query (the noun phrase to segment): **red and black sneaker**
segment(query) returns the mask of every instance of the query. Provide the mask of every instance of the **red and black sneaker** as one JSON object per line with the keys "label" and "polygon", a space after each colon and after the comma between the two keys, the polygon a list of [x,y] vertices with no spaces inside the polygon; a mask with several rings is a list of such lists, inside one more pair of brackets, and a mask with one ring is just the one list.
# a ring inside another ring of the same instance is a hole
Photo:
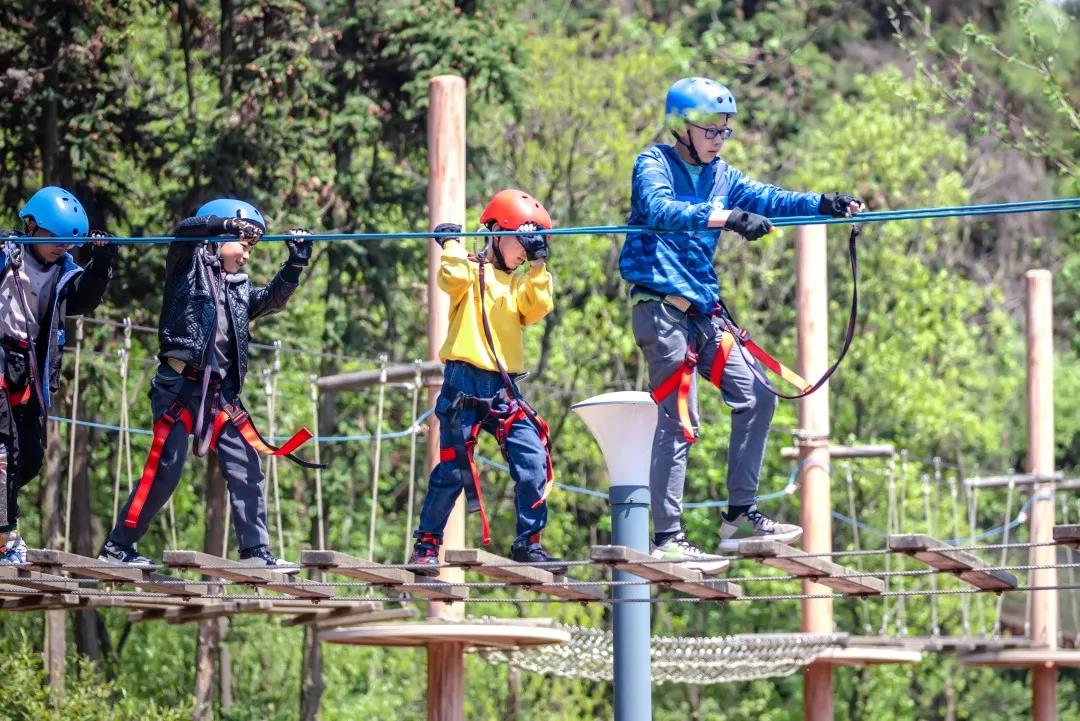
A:
{"label": "red and black sneaker", "polygon": [[440,570],[439,555],[439,548],[441,540],[431,534],[421,534],[416,542],[408,563],[413,573],[418,575],[431,577],[437,576]]}

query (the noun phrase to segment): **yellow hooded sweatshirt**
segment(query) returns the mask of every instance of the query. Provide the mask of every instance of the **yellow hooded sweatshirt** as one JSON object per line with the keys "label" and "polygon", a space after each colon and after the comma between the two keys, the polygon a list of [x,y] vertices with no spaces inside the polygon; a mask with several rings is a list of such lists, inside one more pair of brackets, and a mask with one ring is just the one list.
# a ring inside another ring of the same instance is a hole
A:
{"label": "yellow hooded sweatshirt", "polygon": [[[552,277],[545,265],[535,268],[530,266],[526,273],[506,273],[488,263],[485,267],[485,303],[496,352],[509,373],[521,373],[524,369],[522,328],[543,319],[553,308]],[[448,240],[444,246],[437,280],[440,288],[450,295],[449,326],[447,338],[440,351],[440,359],[444,362],[451,360],[462,361],[482,369],[494,371],[498,368],[486,342],[481,317],[478,263],[470,260],[464,246],[458,240]]]}

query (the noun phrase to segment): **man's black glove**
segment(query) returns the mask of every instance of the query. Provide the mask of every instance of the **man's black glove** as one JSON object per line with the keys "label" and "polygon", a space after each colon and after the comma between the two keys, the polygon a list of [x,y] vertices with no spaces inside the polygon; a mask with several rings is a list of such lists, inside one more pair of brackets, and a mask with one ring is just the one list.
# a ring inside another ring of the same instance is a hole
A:
{"label": "man's black glove", "polygon": [[[462,230],[462,226],[454,223],[441,223],[434,228],[432,232],[439,233],[460,233]],[[450,236],[436,236],[432,238],[443,248],[448,240],[459,240],[461,239]]]}
{"label": "man's black glove", "polygon": [[733,231],[749,241],[755,241],[773,230],[773,225],[766,217],[746,211],[738,210],[733,210],[725,222],[724,229]]}
{"label": "man's black glove", "polygon": [[223,228],[226,233],[233,235],[242,240],[253,240],[256,242],[261,238],[264,233],[263,228],[258,224],[250,220],[242,218],[225,218],[223,224]]}
{"label": "man's black glove", "polygon": [[[818,214],[834,217],[851,217],[854,212],[860,212],[865,206],[862,200],[850,194],[834,193],[826,193],[821,196],[818,209]],[[851,209],[853,204],[858,207],[854,210]]]}
{"label": "man's black glove", "polygon": [[306,267],[310,261],[312,250],[312,241],[304,236],[310,235],[310,231],[297,228],[289,229],[290,238],[285,241],[290,253],[288,264],[301,267]]}

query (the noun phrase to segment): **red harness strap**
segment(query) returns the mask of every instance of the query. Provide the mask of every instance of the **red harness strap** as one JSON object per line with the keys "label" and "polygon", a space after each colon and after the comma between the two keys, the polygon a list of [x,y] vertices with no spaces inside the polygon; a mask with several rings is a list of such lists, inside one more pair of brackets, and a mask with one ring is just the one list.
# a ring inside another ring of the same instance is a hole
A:
{"label": "red harness strap", "polygon": [[181,404],[175,403],[153,424],[153,438],[150,451],[124,523],[128,528],[136,528],[142,511],[158,470],[164,445],[176,421],[182,422],[189,436],[193,430],[193,419],[188,409]]}
{"label": "red harness strap", "polygon": [[767,368],[804,393],[810,392],[812,385],[799,374],[788,367],[772,356],[753,341],[745,329],[739,329],[739,341],[744,348]]}
{"label": "red harness strap", "polygon": [[696,441],[696,437],[691,420],[689,410],[689,398],[693,377],[698,360],[697,352],[688,347],[686,356],[682,364],[650,394],[657,405],[662,404],[671,394],[677,390],[677,407],[680,423],[685,440],[692,444]]}
{"label": "red harness strap", "polygon": [[496,430],[496,439],[505,459],[509,462],[509,457],[506,447],[506,442],[513,424],[522,420],[532,422],[546,451],[546,480],[544,488],[539,499],[531,505],[531,509],[536,509],[545,502],[553,486],[554,478],[551,454],[550,429],[545,420],[534,411],[531,416],[526,411],[522,404],[514,401],[507,413],[499,420]]}
{"label": "red harness strap", "polygon": [[[472,426],[468,438],[464,439],[464,453],[472,483],[472,493],[466,492],[467,499],[471,506],[474,501],[477,508],[469,510],[477,511],[480,517],[482,530],[482,545],[488,545],[491,541],[490,526],[484,501],[480,475],[474,460],[474,453],[481,425],[478,421]],[[457,447],[452,446],[440,448],[440,462],[455,462],[462,466]]]}
{"label": "red harness strap", "polygon": [[314,436],[305,426],[296,432],[279,447],[271,445],[260,434],[247,411],[237,404],[224,403],[222,408],[214,419],[210,447],[216,448],[218,438],[226,422],[232,422],[252,449],[263,455],[285,457],[301,466],[313,468],[324,468],[321,464],[317,465],[294,456],[293,453]]}
{"label": "red harness strap", "polygon": [[32,389],[29,383],[20,392],[16,393],[12,392],[8,387],[4,378],[0,374],[0,391],[7,395],[10,407],[14,408],[28,403],[32,394]]}

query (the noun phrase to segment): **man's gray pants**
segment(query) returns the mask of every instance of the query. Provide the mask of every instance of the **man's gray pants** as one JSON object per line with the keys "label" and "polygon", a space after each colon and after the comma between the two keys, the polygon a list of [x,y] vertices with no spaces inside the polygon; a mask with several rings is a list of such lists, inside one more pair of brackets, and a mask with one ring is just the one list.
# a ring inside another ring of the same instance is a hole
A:
{"label": "man's gray pants", "polygon": [[[220,469],[227,483],[233,524],[240,550],[244,550],[261,545],[269,545],[262,474],[259,454],[250,446],[231,422],[226,422],[218,438],[216,452]],[[131,547],[144,536],[151,522],[172,495],[182,475],[188,452],[189,437],[183,423],[177,422],[172,427],[163,447],[159,466],[143,505],[131,527],[126,524],[138,487],[134,488],[123,508],[109,537],[112,542]],[[161,418],[181,392],[185,380],[171,368],[161,365],[151,384],[150,397],[155,420]],[[197,387],[186,405],[193,419],[198,418],[198,393]]]}
{"label": "man's gray pants", "polygon": [[[750,505],[755,502],[768,434],[777,399],[755,379],[742,353],[734,346],[724,367],[720,387],[723,399],[733,411],[728,456],[727,488],[731,506]],[[697,374],[708,380],[718,353],[720,319],[684,313],[660,301],[652,300],[634,304],[632,315],[632,327],[636,342],[644,354],[648,367],[650,389],[655,390],[682,367],[689,346],[698,352]],[[669,394],[658,407],[650,470],[651,505],[655,533],[675,532],[681,529],[682,503],[690,442],[686,440],[679,420],[677,391]],[[697,378],[694,377],[689,394],[689,411],[694,437],[698,434]]]}

